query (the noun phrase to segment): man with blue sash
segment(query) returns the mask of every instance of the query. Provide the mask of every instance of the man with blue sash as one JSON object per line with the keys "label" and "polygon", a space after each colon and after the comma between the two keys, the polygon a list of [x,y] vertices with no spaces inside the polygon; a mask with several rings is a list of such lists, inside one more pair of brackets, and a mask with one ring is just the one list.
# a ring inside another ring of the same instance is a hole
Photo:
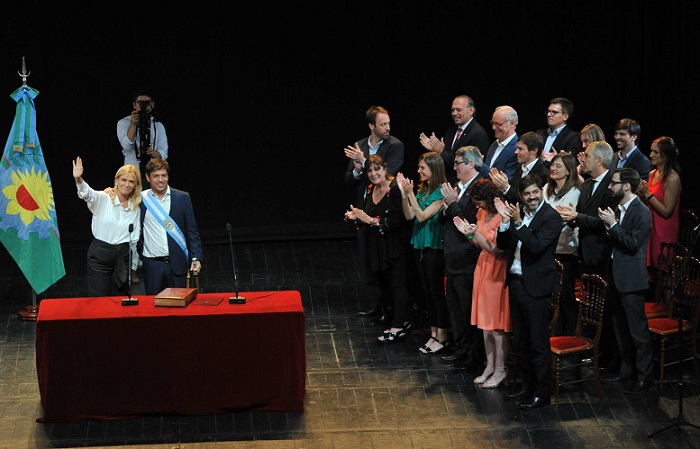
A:
{"label": "man with blue sash", "polygon": [[167,287],[186,287],[187,274],[190,270],[197,276],[202,267],[203,255],[201,242],[189,193],[169,187],[169,163],[163,159],[152,159],[146,166],[145,175],[152,188],[142,192],[141,220],[142,226],[142,245],[141,249],[146,295],[155,295]]}

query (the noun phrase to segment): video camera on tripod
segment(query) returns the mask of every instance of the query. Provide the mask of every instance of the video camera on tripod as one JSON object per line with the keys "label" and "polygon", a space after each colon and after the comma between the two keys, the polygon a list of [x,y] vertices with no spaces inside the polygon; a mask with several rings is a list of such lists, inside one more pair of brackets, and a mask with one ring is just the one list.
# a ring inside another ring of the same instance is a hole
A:
{"label": "video camera on tripod", "polygon": [[150,134],[151,126],[151,121],[152,115],[148,108],[151,102],[150,100],[146,100],[142,101],[137,101],[140,107],[138,112],[139,120],[137,126],[139,137],[139,145],[137,153],[137,159],[141,160],[145,159],[147,149],[151,146],[151,138]]}

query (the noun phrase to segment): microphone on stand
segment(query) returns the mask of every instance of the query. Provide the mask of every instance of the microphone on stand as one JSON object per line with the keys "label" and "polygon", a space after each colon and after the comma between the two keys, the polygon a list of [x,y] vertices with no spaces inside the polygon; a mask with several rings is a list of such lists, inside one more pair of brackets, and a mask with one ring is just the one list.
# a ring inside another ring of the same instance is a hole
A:
{"label": "microphone on stand", "polygon": [[[140,300],[131,297],[131,282],[132,278],[131,269],[131,262],[133,257],[132,253],[131,244],[129,240],[129,256],[127,268],[127,280],[128,286],[127,290],[128,294],[128,298],[121,299],[122,306],[138,305]],[[130,236],[133,231],[134,227],[133,223],[130,223],[128,230]]]}
{"label": "microphone on stand", "polygon": [[239,289],[238,284],[237,273],[235,265],[235,260],[233,248],[232,237],[232,227],[230,223],[226,223],[226,228],[229,235],[229,240],[232,260],[232,264],[234,276],[235,286],[235,297],[229,297],[229,304],[246,304],[246,298],[239,295]]}

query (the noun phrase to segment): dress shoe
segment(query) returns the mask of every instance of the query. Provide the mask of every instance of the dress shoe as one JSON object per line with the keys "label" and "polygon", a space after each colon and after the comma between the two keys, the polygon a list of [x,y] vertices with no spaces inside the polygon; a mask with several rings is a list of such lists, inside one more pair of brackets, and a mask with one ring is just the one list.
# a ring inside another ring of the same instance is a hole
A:
{"label": "dress shoe", "polygon": [[601,381],[607,383],[617,383],[632,380],[634,379],[631,375],[613,374],[605,376],[601,376]]}
{"label": "dress shoe", "polygon": [[530,400],[524,401],[518,403],[518,408],[523,409],[532,409],[542,407],[551,403],[550,397],[533,396]]}
{"label": "dress shoe", "polygon": [[377,316],[381,314],[381,310],[378,308],[373,308],[368,310],[356,313],[357,318],[358,317],[366,317]]}
{"label": "dress shoe", "polygon": [[136,270],[132,270],[131,281],[134,284],[138,284],[140,283],[140,279],[137,274],[137,272]]}
{"label": "dress shoe", "polygon": [[452,364],[452,365],[451,369],[457,371],[470,371],[470,365],[467,363],[463,361],[457,361],[456,363]]}
{"label": "dress shoe", "polygon": [[383,314],[371,322],[370,321],[370,325],[376,326],[379,325],[384,325],[390,323],[391,319],[390,317],[385,314]]}
{"label": "dress shoe", "polygon": [[448,364],[453,364],[457,362],[458,360],[457,356],[453,353],[453,354],[444,355],[440,357],[441,362]]}
{"label": "dress shoe", "polygon": [[509,400],[517,401],[521,401],[531,397],[532,393],[524,389],[514,393],[506,393],[503,395],[504,399]]}
{"label": "dress shoe", "polygon": [[627,394],[633,394],[640,393],[649,389],[654,385],[654,381],[650,379],[645,381],[637,381],[634,383],[623,389],[623,392]]}

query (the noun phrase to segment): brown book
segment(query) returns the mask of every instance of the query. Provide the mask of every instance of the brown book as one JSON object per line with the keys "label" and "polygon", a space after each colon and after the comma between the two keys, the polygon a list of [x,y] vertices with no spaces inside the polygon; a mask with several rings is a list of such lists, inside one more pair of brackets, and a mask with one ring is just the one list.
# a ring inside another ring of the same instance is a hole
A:
{"label": "brown book", "polygon": [[197,289],[193,288],[166,288],[154,297],[154,302],[155,306],[174,307],[185,307],[197,297]]}

